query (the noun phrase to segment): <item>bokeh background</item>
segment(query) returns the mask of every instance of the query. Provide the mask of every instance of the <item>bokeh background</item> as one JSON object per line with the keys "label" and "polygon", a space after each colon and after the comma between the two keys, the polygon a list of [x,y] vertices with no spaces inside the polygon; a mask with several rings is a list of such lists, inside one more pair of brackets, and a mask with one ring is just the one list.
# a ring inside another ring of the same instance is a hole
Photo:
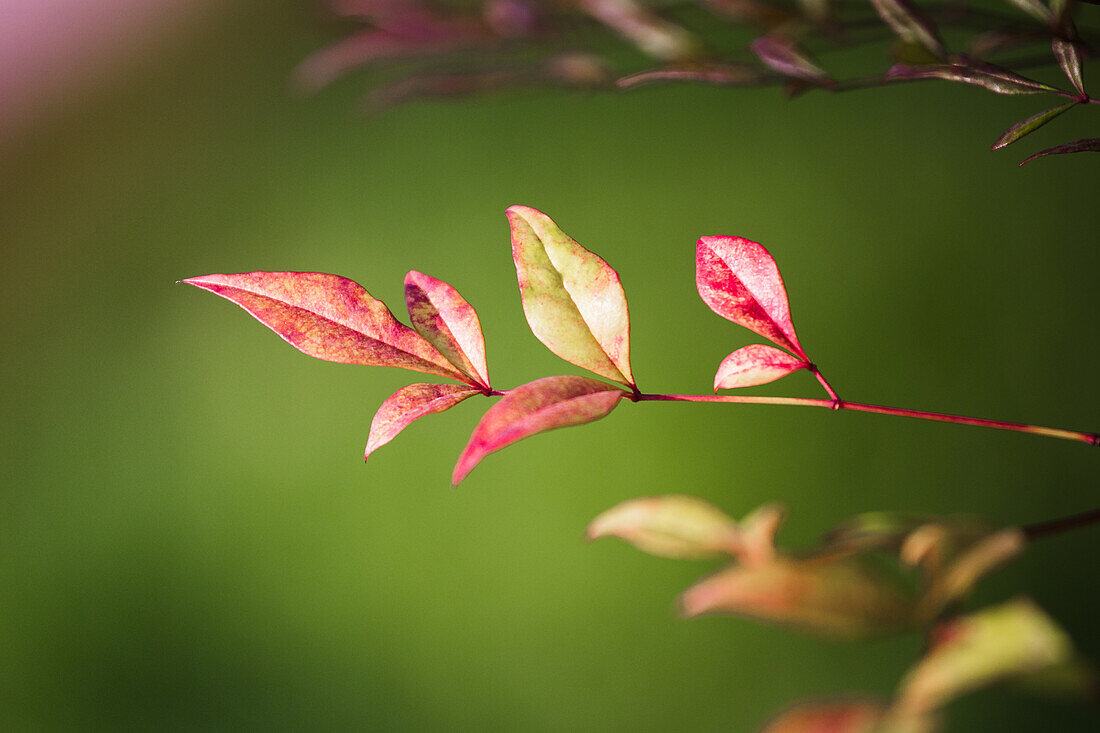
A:
{"label": "bokeh background", "polygon": [[[1039,104],[936,83],[785,101],[777,91],[668,87],[617,94],[532,90],[461,102],[421,102],[370,120],[355,112],[368,78],[353,76],[309,100],[293,94],[287,79],[297,62],[341,33],[314,2],[259,2],[174,4],[171,19],[126,27],[129,49],[91,75],[92,61],[73,54],[78,79],[23,110],[0,139],[0,371],[0,717],[6,730],[216,730],[751,731],[790,701],[852,692],[887,695],[921,646],[916,637],[845,646],[731,619],[677,620],[673,598],[711,565],[653,559],[612,540],[586,545],[582,529],[595,514],[626,498],[665,491],[697,494],[739,515],[770,499],[791,506],[781,542],[805,548],[828,526],[862,510],[891,509],[976,513],[1004,523],[1032,522],[1094,507],[1099,454],[1077,443],[876,416],[780,407],[625,404],[603,422],[537,437],[487,459],[458,490],[449,487],[450,468],[488,400],[473,400],[416,424],[364,464],[360,458],[374,408],[415,376],[392,369],[340,366],[303,357],[232,304],[175,282],[190,275],[263,269],[319,270],[353,277],[400,314],[403,273],[414,268],[452,282],[479,310],[487,337],[492,378],[501,388],[574,369],[545,350],[525,328],[502,211],[515,202],[539,207],[620,271],[631,303],[634,371],[644,391],[706,393],[720,358],[755,337],[710,313],[693,290],[693,245],[699,234],[740,234],[764,242],[781,263],[802,342],[844,397],[857,400],[1097,430],[1097,161],[1088,155],[1054,158],[1017,170],[1022,151],[987,152],[990,141]],[[1097,530],[1087,529],[1045,540],[981,586],[976,606],[1024,592],[1037,599],[1098,660]],[[1097,712],[993,690],[951,705],[949,731],[1096,731]],[[1018,145],[1029,150],[1089,134],[1095,115],[1070,115]],[[817,395],[814,380],[802,373],[761,392]]]}

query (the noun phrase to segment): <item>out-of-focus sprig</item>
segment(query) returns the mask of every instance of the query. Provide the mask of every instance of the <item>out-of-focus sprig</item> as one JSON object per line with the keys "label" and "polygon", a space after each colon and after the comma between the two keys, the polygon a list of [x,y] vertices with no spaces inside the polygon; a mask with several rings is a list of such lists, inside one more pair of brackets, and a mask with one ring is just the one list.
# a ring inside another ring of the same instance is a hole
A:
{"label": "out-of-focus sprig", "polygon": [[[972,85],[998,94],[1058,96],[1057,104],[1011,126],[992,145],[993,151],[1007,146],[1075,108],[1100,102],[1087,95],[1081,63],[1096,56],[1092,33],[1076,26],[1077,0],[1003,0],[1004,7],[977,8],[962,2],[913,4],[908,0],[674,0],[659,2],[619,0],[331,0],[331,12],[359,26],[350,35],[304,60],[295,73],[298,86],[314,92],[349,72],[367,68],[385,70],[387,76],[367,93],[365,106],[375,113],[417,98],[457,96],[543,85],[588,89],[629,88],[658,83],[689,82],[724,86],[778,86],[792,97],[814,90],[841,92],[920,80],[939,80]],[[837,79],[817,57],[872,44],[884,45],[895,63],[864,76]],[[1100,151],[1100,138],[1087,138],[1044,149],[1023,162],[1058,153]],[[1055,63],[1064,71],[1067,90],[1031,78],[1021,72]],[[940,29],[951,29],[953,39],[965,34],[969,39],[956,51],[948,47]]]}

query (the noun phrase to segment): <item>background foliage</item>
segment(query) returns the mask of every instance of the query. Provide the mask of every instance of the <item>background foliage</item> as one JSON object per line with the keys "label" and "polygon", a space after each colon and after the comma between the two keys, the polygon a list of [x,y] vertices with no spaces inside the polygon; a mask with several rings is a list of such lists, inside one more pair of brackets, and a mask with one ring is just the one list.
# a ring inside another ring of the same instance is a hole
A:
{"label": "background foliage", "polygon": [[[718,361],[749,336],[710,313],[694,293],[692,251],[699,234],[736,233],[762,241],[781,262],[804,343],[841,393],[855,399],[1087,429],[1097,429],[1095,314],[1095,162],[1074,155],[1025,168],[987,151],[988,131],[1030,114],[1035,103],[931,83],[787,102],[774,90],[658,88],[621,95],[536,91],[463,104],[420,103],[367,122],[350,113],[363,81],[350,78],[308,103],[287,92],[289,70],[334,35],[317,12],[293,2],[249,3],[220,14],[78,108],[0,151],[3,325],[0,541],[0,716],[16,729],[225,728],[429,730],[750,730],[791,699],[867,689],[887,694],[920,646],[917,637],[842,646],[730,619],[675,620],[671,599],[708,566],[647,558],[619,543],[583,544],[584,525],[607,506],[642,493],[691,492],[738,514],[774,498],[792,505],[782,542],[798,547],[841,518],[875,508],[978,513],[1004,524],[1041,519],[1094,506],[1097,456],[1084,445],[871,416],[773,408],[624,404],[606,421],[529,440],[491,458],[456,492],[445,479],[479,412],[469,403],[414,427],[365,466],[359,461],[373,409],[407,379],[402,373],[321,363],[298,354],[229,305],[173,283],[198,272],[297,269],[345,273],[391,304],[400,304],[402,275],[411,267],[452,282],[480,311],[496,385],[509,386],[568,369],[530,336],[518,304],[503,208],[521,201],[552,212],[564,229],[617,266],[631,301],[634,373],[643,390],[706,392]],[[1042,542],[979,589],[978,604],[1025,590],[1066,627],[1085,655],[1100,659],[1094,532],[1084,530]],[[953,705],[947,730],[1094,730],[1096,712],[992,692]],[[1049,144],[1090,134],[1086,115],[1064,120]],[[801,373],[763,391],[814,391],[812,376]]]}

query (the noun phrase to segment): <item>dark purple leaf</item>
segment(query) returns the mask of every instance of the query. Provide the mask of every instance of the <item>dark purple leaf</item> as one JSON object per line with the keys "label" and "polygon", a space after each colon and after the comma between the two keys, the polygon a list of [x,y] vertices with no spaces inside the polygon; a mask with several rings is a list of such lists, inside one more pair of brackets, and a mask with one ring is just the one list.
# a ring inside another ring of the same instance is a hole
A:
{"label": "dark purple leaf", "polygon": [[1036,159],[1050,155],[1085,152],[1100,152],[1100,138],[1086,138],[1045,149],[1033,155],[1022,161],[1019,165],[1022,166]]}
{"label": "dark purple leaf", "polygon": [[1055,88],[1037,81],[1021,76],[1009,70],[989,64],[948,64],[929,66],[912,67],[901,64],[895,65],[886,72],[886,79],[939,79],[978,86],[999,94],[1014,95],[1052,93],[1059,92]]}
{"label": "dark purple leaf", "polygon": [[1087,96],[1083,84],[1081,59],[1078,47],[1075,43],[1061,38],[1053,38],[1052,43],[1052,49],[1062,70],[1082,99]]}

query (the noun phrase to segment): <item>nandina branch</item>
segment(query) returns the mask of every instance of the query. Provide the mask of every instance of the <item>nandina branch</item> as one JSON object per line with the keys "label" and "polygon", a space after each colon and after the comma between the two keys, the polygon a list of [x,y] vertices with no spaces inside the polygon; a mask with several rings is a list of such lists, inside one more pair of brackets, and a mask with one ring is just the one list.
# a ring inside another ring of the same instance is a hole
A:
{"label": "nandina branch", "polygon": [[1025,536],[1030,540],[1041,538],[1096,523],[1100,523],[1100,508],[1069,516],[1028,525],[1021,528]]}
{"label": "nandina branch", "polygon": [[1100,435],[1096,434],[1026,424],[883,406],[833,399],[796,398],[761,396],[721,395],[688,395],[640,394],[637,401],[664,401],[808,406],[882,414],[998,429],[1082,442],[1092,445],[1100,445]]}

